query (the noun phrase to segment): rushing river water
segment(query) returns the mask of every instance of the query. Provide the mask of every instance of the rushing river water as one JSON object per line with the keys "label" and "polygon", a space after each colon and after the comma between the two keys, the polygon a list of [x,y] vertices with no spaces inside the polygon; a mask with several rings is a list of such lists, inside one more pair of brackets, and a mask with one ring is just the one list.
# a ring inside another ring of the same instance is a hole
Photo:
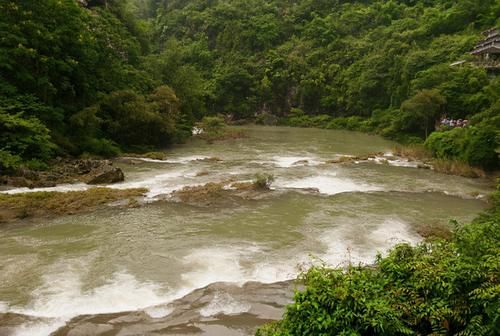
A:
{"label": "rushing river water", "polygon": [[[418,169],[410,162],[399,161],[335,164],[326,162],[341,156],[390,151],[394,144],[379,137],[350,132],[284,128],[248,127],[249,138],[211,144],[196,140],[168,151],[168,161],[137,160],[132,164],[116,162],[124,169],[127,180],[113,188],[145,187],[150,190],[142,207],[126,209],[113,207],[88,214],[67,216],[49,220],[36,220],[0,226],[0,335],[46,335],[55,332],[59,335],[130,335],[153,334],[188,335],[251,335],[258,325],[280,317],[294,287],[290,280],[296,276],[301,266],[320,259],[335,267],[351,262],[372,263],[378,250],[382,252],[399,242],[417,243],[421,239],[417,232],[419,225],[446,225],[450,219],[468,221],[488,205],[480,197],[492,191],[489,181],[437,174],[430,170]],[[169,200],[168,194],[183,187],[223,181],[250,181],[258,172],[271,173],[276,177],[272,191],[255,199],[236,199],[229,203],[186,204]],[[58,191],[85,189],[89,187],[80,184],[51,188]],[[202,160],[214,156],[221,160]]]}

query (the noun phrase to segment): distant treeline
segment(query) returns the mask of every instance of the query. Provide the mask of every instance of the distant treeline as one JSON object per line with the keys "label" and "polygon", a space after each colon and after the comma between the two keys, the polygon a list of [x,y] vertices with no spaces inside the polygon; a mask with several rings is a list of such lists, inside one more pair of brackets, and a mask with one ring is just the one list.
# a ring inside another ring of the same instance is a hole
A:
{"label": "distant treeline", "polygon": [[[465,141],[476,132],[495,134],[485,150],[491,158],[497,146],[500,126],[500,79],[482,68],[469,65],[450,67],[451,62],[473,59],[469,52],[481,38],[481,31],[499,25],[500,3],[495,0],[474,1],[470,0],[367,0],[361,1],[333,0],[108,0],[106,5],[84,9],[73,0],[26,1],[5,1],[0,4],[0,26],[5,33],[0,44],[0,165],[7,167],[24,162],[41,162],[58,153],[69,153],[73,155],[115,153],[121,148],[143,148],[159,146],[184,139],[191,124],[206,115],[225,114],[237,119],[272,120],[272,116],[289,125],[306,125],[309,118],[359,118],[365,130],[407,142],[423,141],[433,131],[435,122],[445,115],[450,118],[472,120]],[[119,134],[126,128],[139,130],[156,125],[158,117],[168,124],[155,131],[159,136],[124,140]],[[159,86],[171,90],[166,105],[170,106],[168,113],[151,100]],[[497,156],[488,167],[498,167]],[[113,99],[113,112],[105,106]],[[35,134],[39,141],[29,141]]]}

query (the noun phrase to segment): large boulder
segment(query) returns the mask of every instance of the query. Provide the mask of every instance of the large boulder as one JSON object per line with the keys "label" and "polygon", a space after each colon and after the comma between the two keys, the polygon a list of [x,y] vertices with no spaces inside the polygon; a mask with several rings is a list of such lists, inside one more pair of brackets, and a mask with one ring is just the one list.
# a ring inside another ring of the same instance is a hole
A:
{"label": "large boulder", "polygon": [[108,165],[103,165],[98,168],[94,169],[87,174],[87,179],[86,184],[109,184],[124,181],[124,173],[120,168],[114,167],[110,164]]}

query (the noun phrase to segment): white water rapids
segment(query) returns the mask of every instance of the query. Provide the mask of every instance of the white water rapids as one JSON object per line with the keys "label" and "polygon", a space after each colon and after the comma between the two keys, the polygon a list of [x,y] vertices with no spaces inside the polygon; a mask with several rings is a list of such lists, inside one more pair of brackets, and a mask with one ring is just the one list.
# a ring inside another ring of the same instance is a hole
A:
{"label": "white water rapids", "polygon": [[[394,144],[378,137],[349,132],[279,128],[252,127],[247,129],[249,138],[210,145],[195,141],[167,151],[168,160],[136,159],[115,162],[125,171],[127,181],[107,187],[122,189],[144,187],[149,189],[142,207],[129,209],[106,208],[92,213],[49,219],[37,219],[18,224],[0,226],[0,334],[25,335],[48,335],[63,327],[74,317],[134,311],[141,312],[151,321],[136,328],[120,326],[120,322],[92,323],[92,333],[116,331],[124,335],[144,332],[155,321],[164,321],[183,305],[176,300],[214,283],[225,282],[242,288],[243,294],[229,286],[214,289],[204,303],[184,302],[199,321],[220,316],[249,318],[246,314],[265,317],[271,313],[263,308],[265,299],[255,303],[255,292],[265,292],[265,285],[295,278],[300,268],[321,260],[332,266],[342,266],[348,263],[372,263],[377,252],[384,252],[399,242],[416,243],[422,239],[417,232],[418,224],[447,225],[449,219],[469,220],[487,206],[480,198],[492,191],[489,181],[442,175],[429,170],[417,169],[417,164],[404,160],[383,161],[383,155],[371,161],[335,164],[330,161],[339,157],[389,152]],[[257,173],[271,173],[275,178],[271,191],[263,198],[197,205],[169,201],[170,192],[188,186],[203,185],[209,182],[231,183],[252,180]],[[244,328],[228,319],[224,323],[224,333],[220,324],[201,326],[202,334],[249,335],[255,330],[254,320]],[[83,183],[42,189],[61,192],[91,188]],[[18,188],[5,193],[35,192],[40,190]],[[19,318],[1,317],[1,313],[21,314]],[[243,286],[250,281],[259,283],[251,290]],[[277,300],[268,292],[269,301]]]}

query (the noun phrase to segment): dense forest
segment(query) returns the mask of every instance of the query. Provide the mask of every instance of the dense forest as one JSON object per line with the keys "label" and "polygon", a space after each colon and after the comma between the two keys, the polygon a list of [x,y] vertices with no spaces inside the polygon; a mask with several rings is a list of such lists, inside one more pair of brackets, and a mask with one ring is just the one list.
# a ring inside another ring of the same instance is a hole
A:
{"label": "dense forest", "polygon": [[500,4],[496,1],[265,1],[173,1],[159,11],[156,40],[160,51],[172,55],[176,49],[186,72],[197,72],[200,76],[193,76],[205,103],[201,111],[229,114],[237,118],[255,118],[265,124],[278,118],[280,123],[295,126],[341,128],[373,132],[405,142],[422,142],[440,117],[471,119],[475,127],[436,134],[428,141],[428,148],[441,158],[462,160],[470,164],[491,168],[499,166],[495,150],[498,146],[500,80],[480,66],[449,67],[456,60],[475,60],[469,53],[481,37],[480,31],[499,24]]}
{"label": "dense forest", "polygon": [[500,4],[497,0],[475,1],[378,0],[364,1],[289,0],[201,1],[110,0],[106,1],[47,0],[43,1],[3,1],[0,5],[0,24],[2,31],[0,50],[0,164],[3,169],[26,165],[41,169],[50,158],[59,155],[116,155],[122,150],[142,150],[182,141],[189,136],[192,124],[206,115],[222,114],[233,118],[288,125],[351,129],[377,133],[405,142],[422,142],[434,128],[435,122],[442,117],[471,119],[472,127],[433,134],[427,143],[435,155],[489,168],[498,168],[498,132],[500,120],[500,79],[472,63],[450,68],[456,60],[474,61],[470,51],[481,38],[481,31],[499,25]]}

